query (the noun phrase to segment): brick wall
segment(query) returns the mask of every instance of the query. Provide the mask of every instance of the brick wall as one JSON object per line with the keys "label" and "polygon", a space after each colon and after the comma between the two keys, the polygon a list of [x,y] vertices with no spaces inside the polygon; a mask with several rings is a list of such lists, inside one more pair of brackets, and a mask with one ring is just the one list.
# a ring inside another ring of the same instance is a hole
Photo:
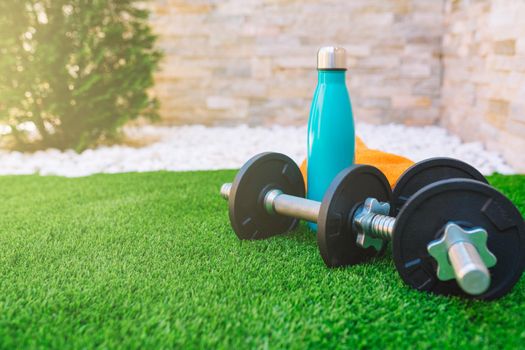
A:
{"label": "brick wall", "polygon": [[165,52],[162,70],[157,74],[155,91],[162,104],[161,116],[168,123],[232,124],[241,122],[254,125],[275,123],[294,124],[306,122],[310,103],[316,82],[316,52],[319,47],[328,44],[344,45],[348,53],[348,83],[356,117],[360,120],[377,123],[400,122],[411,124],[433,124],[439,117],[439,96],[441,81],[441,65],[440,61],[444,0],[220,0],[154,0],[150,4],[153,11],[152,22],[156,32],[160,35],[159,45]]}
{"label": "brick wall", "polygon": [[501,0],[462,0],[447,0],[445,8],[445,30],[443,40],[443,63],[444,69],[442,90],[442,123],[465,139],[482,141],[491,149],[499,150],[509,162],[521,171],[525,171],[525,1]]}

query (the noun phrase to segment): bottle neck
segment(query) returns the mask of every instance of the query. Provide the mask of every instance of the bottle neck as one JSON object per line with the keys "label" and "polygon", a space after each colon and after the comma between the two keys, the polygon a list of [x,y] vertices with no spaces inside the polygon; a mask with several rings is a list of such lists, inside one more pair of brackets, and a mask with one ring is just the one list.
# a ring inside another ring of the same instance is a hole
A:
{"label": "bottle neck", "polygon": [[318,70],[318,83],[321,84],[345,84],[346,70]]}

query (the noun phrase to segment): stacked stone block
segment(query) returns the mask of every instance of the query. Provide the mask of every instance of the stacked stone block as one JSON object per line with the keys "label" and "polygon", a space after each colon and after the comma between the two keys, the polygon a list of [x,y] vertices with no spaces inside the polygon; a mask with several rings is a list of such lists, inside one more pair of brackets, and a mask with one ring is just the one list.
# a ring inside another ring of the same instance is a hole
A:
{"label": "stacked stone block", "polygon": [[161,116],[168,123],[241,124],[261,125],[274,123],[289,124],[301,124],[306,122],[316,80],[316,52],[320,46],[337,44],[346,48],[348,53],[348,84],[353,101],[355,114],[359,120],[377,123],[400,122],[411,124],[433,124],[439,116],[439,92],[441,71],[440,56],[442,30],[443,0],[383,0],[379,1],[359,0],[283,0],[279,1],[269,0],[153,0],[150,5],[153,12],[152,23],[160,38],[159,44],[165,53],[161,71],[157,75],[155,92],[162,104]]}
{"label": "stacked stone block", "polygon": [[525,171],[525,2],[509,0],[479,0],[475,1],[459,0],[447,0],[445,8],[445,28],[443,40],[443,61],[444,73],[441,91],[442,99],[442,124],[469,141],[482,141],[490,148],[502,152],[505,158],[519,170]]}

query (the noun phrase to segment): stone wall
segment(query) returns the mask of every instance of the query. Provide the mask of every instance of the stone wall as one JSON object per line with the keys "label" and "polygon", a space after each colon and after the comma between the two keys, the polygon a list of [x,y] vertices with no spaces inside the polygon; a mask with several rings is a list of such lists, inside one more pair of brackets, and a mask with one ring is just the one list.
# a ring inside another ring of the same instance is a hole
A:
{"label": "stone wall", "polygon": [[442,123],[465,139],[482,141],[491,149],[499,150],[515,168],[525,172],[525,1],[507,0],[462,0],[447,0],[445,8],[445,31],[443,41],[443,62],[444,70],[442,90]]}
{"label": "stone wall", "polygon": [[348,84],[357,120],[376,123],[401,122],[412,124],[433,124],[439,117],[439,98],[441,82],[441,46],[444,0],[184,0],[153,0],[150,5],[153,11],[152,22],[156,32],[160,35],[159,45],[165,52],[162,69],[157,75],[155,92],[162,104],[161,114],[166,123],[189,123],[222,124],[247,123],[253,125],[276,123],[291,124],[305,123],[316,82],[316,52],[320,46],[336,44],[346,47],[348,54]]}
{"label": "stone wall", "polygon": [[311,99],[316,83],[316,51],[321,46],[335,44],[345,47],[348,53],[348,84],[356,119],[373,123],[398,122],[419,125],[440,123],[469,141],[475,140],[483,142],[491,149],[499,150],[512,165],[525,172],[525,1],[520,0],[180,0],[152,0],[149,4],[152,10],[152,23],[159,36],[159,45],[166,54],[156,78],[155,94],[160,98],[162,120],[167,123],[236,124],[264,125],[273,123],[290,124],[306,124]]}

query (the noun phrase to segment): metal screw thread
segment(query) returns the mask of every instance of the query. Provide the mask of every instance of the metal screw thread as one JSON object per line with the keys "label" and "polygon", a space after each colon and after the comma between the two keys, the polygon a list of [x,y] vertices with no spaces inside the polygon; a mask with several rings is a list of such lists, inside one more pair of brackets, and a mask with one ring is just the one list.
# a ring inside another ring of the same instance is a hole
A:
{"label": "metal screw thread", "polygon": [[385,240],[390,240],[392,236],[395,222],[395,218],[393,217],[378,214],[370,215],[370,217],[364,224],[365,232],[373,237],[378,238]]}

